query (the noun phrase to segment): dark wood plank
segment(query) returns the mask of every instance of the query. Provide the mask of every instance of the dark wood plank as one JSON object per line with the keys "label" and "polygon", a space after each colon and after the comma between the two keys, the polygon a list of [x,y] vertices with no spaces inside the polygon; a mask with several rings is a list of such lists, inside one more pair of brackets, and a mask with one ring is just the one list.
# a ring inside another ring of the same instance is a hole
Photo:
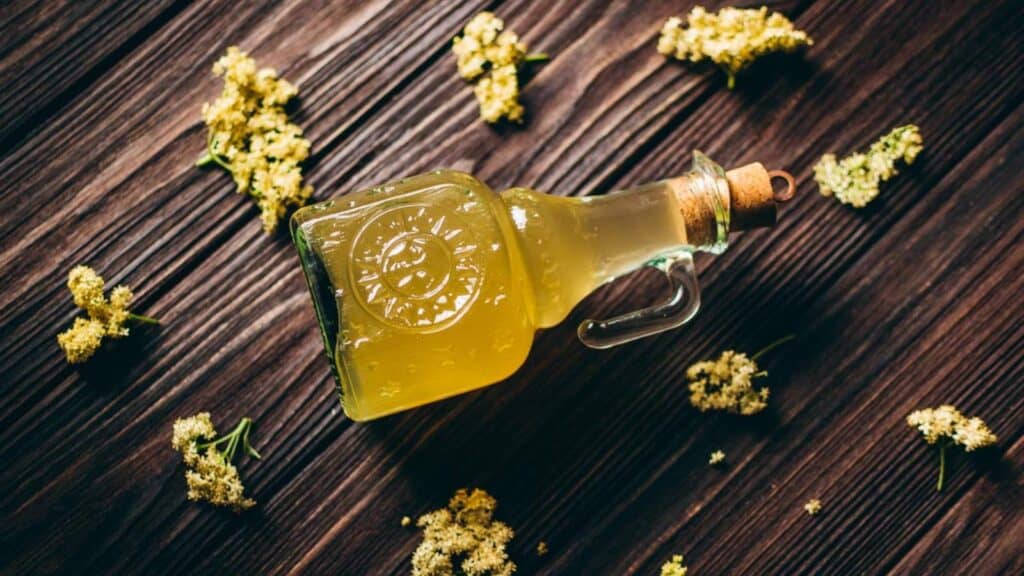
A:
{"label": "dark wood plank", "polygon": [[187,5],[187,0],[140,2],[123,1],[109,2],[51,1],[33,2],[9,2],[0,7],[0,83],[4,88],[0,96],[0,154],[5,154],[37,129],[39,124],[75,99],[80,92],[99,79],[114,64],[130,53]]}
{"label": "dark wood plank", "polygon": [[[0,164],[1,333],[0,484],[2,571],[14,573],[96,572],[405,574],[418,537],[398,520],[440,506],[456,487],[480,484],[500,498],[499,515],[518,529],[513,551],[524,574],[651,574],[672,553],[685,553],[696,573],[920,573],[948,562],[968,563],[973,573],[1001,574],[1019,563],[1020,481],[963,466],[942,495],[933,492],[934,455],[901,422],[907,410],[950,400],[986,417],[1001,437],[1008,470],[1021,467],[1021,253],[1022,39],[1014,31],[1022,10],[1014,3],[780,2],[816,39],[807,65],[768,64],[728,93],[717,76],[665,61],[652,50],[658,27],[678,3],[581,2],[569,8],[512,0],[501,3],[249,3],[218,11],[210,4],[187,5],[132,41],[67,103],[18,116],[48,115]],[[560,194],[596,193],[686,170],[694,146],[729,165],[756,159],[793,169],[801,178],[800,199],[775,230],[748,234],[721,258],[701,260],[706,310],[691,327],[608,352],[587,351],[573,339],[578,320],[648,301],[663,288],[652,274],[621,280],[594,295],[563,325],[540,334],[524,370],[499,386],[369,424],[353,425],[339,414],[297,262],[285,238],[264,238],[245,199],[233,196],[227,178],[191,167],[204,138],[197,107],[218,90],[208,65],[230,43],[239,43],[303,88],[297,119],[315,143],[309,177],[321,198],[440,165],[472,170],[498,189],[522,183]],[[491,129],[477,121],[471,93],[454,74],[447,41],[474,11],[494,7],[533,47],[557,55],[526,86],[527,127]],[[138,288],[140,307],[168,321],[161,330],[140,337],[121,367],[84,375],[65,366],[52,339],[74,316],[62,283],[67,269],[83,260]],[[181,465],[168,445],[172,419],[203,409],[225,422],[251,414],[264,462],[242,464],[243,475],[261,506],[241,518],[185,502]],[[801,341],[772,361],[773,413],[751,421],[701,417],[686,406],[682,374],[689,362],[727,347],[752,348],[791,328]],[[880,206],[858,214],[817,196],[809,168],[822,152],[860,147],[890,124],[912,120],[922,125],[928,148],[917,165],[888,188]],[[719,446],[731,455],[728,469],[707,469],[706,455]],[[825,514],[810,520],[799,507],[812,494],[825,501]],[[539,539],[548,541],[553,553],[539,559],[531,552]],[[117,42],[82,49],[98,55]]]}
{"label": "dark wood plank", "polygon": [[1007,451],[1007,462],[1000,462],[990,470],[991,481],[979,482],[954,505],[944,515],[914,546],[893,569],[892,573],[941,573],[951,567],[985,566],[995,573],[1018,574],[1024,571],[1024,546],[1018,536],[1024,532],[1024,494],[1021,489],[1021,470],[1014,464],[1022,461],[1021,451],[1024,443],[1018,442]]}

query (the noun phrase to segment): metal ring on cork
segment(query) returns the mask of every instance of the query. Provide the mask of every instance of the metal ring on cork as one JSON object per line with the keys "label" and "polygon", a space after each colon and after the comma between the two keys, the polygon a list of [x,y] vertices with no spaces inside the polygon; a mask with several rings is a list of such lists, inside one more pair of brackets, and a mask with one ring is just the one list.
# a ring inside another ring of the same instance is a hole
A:
{"label": "metal ring on cork", "polygon": [[773,200],[778,203],[784,203],[793,198],[796,190],[796,185],[794,177],[786,171],[782,170],[771,170],[767,172],[770,181],[776,178],[781,178],[786,181],[787,185],[785,189],[780,191],[775,189],[773,184]]}

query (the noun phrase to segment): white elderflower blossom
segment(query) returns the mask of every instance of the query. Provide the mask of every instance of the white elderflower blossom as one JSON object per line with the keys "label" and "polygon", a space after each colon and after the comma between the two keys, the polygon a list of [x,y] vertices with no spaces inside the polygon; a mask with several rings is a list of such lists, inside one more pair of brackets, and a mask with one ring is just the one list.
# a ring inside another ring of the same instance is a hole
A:
{"label": "white elderflower blossom", "polygon": [[680,60],[696,63],[709,61],[721,67],[728,76],[728,88],[734,88],[736,75],[763,55],[779,52],[793,52],[800,48],[812,45],[812,41],[805,32],[796,30],[792,22],[777,12],[769,15],[766,7],[755,9],[724,8],[716,13],[711,13],[698,5],[689,12],[685,28],[682,19],[675,17],[669,18],[662,28],[657,47],[661,54]]}
{"label": "white elderflower blossom", "polygon": [[815,179],[818,183],[824,196],[834,196],[841,202],[857,208],[864,207],[878,196],[880,184],[898,174],[896,164],[899,160],[910,166],[923,148],[923,141],[917,125],[906,125],[895,128],[872,145],[867,153],[856,153],[839,160],[832,154],[824,154],[814,168]]}
{"label": "white elderflower blossom", "polygon": [[968,453],[994,444],[998,439],[982,419],[975,417],[968,418],[952,405],[943,405],[936,408],[927,408],[914,411],[907,416],[906,421],[909,426],[917,429],[928,444],[939,444],[940,468],[937,489],[942,490],[945,474],[945,456],[947,447],[959,445]]}

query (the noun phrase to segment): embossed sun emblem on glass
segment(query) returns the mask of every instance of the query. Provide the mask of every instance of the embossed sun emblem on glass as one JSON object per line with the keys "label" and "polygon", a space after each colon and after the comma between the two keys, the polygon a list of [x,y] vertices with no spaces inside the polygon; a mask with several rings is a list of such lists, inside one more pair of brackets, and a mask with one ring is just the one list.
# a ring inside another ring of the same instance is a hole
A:
{"label": "embossed sun emblem on glass", "polygon": [[482,285],[484,268],[477,240],[467,225],[450,211],[426,204],[405,204],[386,209],[372,217],[361,227],[351,248],[349,274],[359,303],[371,314],[384,323],[401,328],[424,330],[438,330],[457,320],[474,301]]}

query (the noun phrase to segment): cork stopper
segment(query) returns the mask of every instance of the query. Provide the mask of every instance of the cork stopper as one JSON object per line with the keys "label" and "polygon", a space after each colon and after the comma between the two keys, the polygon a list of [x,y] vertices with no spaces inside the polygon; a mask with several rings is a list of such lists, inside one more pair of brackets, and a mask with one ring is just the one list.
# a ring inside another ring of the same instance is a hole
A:
{"label": "cork stopper", "polygon": [[[777,205],[791,199],[795,191],[795,181],[789,173],[781,170],[768,171],[761,163],[753,163],[725,172],[723,180],[721,169],[709,170],[708,166],[716,167],[703,154],[695,153],[695,171],[689,175],[666,181],[675,193],[686,228],[688,241],[695,246],[710,247],[721,247],[729,232],[733,231],[774,226],[776,219]],[[727,229],[721,230],[722,222],[715,210],[726,206],[730,207]],[[772,180],[778,178],[786,182],[786,188],[776,192]]]}
{"label": "cork stopper", "polygon": [[[771,227],[776,223],[777,203],[788,201],[795,190],[795,183],[792,176],[783,171],[775,170],[770,172],[760,163],[755,162],[726,172],[726,179],[729,185],[730,201],[730,222],[732,230],[748,230],[760,227]],[[784,178],[788,185],[787,189],[778,194],[773,190],[772,181],[773,177]]]}

